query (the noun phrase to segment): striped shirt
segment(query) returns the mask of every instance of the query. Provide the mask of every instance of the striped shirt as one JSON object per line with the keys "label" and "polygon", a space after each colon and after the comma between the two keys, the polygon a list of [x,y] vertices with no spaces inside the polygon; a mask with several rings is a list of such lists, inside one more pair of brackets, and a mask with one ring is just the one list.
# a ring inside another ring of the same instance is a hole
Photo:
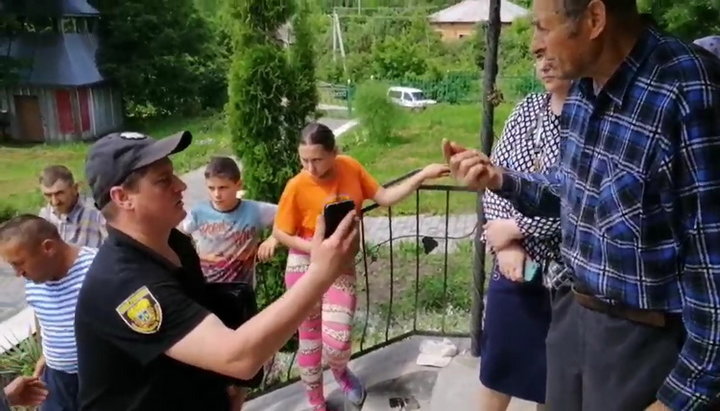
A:
{"label": "striped shirt", "polygon": [[40,210],[39,215],[56,226],[62,239],[66,242],[80,247],[84,246],[98,248],[107,236],[107,232],[105,224],[105,220],[99,210],[89,207],[85,205],[82,198],[79,197],[75,205],[67,215],[58,215],[51,206],[47,205]]}
{"label": "striped shirt", "polygon": [[60,280],[38,284],[27,281],[25,287],[28,304],[33,308],[41,327],[42,346],[47,366],[54,370],[62,371],[68,373],[77,373],[77,357],[74,327],[75,311],[78,295],[87,271],[98,250],[84,246],[80,251],[76,260],[65,277]]}
{"label": "striped shirt", "polygon": [[504,177],[501,195],[510,198],[523,214],[561,217],[563,259],[572,269],[575,283],[596,296],[613,303],[682,314],[687,337],[676,365],[660,389],[657,397],[674,411],[705,409],[710,401],[720,394],[720,189],[720,60],[704,51],[648,27],[632,51],[604,87],[596,94],[591,78],[582,79],[576,83],[566,101],[561,120],[561,160],[557,170],[546,175],[510,173]]}

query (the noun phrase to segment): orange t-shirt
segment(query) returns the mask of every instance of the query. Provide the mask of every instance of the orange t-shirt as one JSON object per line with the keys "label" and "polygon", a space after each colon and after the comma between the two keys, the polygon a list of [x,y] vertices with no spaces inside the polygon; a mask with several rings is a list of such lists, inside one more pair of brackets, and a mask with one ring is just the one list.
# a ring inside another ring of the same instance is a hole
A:
{"label": "orange t-shirt", "polygon": [[343,200],[353,200],[357,211],[361,210],[363,202],[374,197],[380,186],[358,161],[348,156],[338,154],[335,165],[335,176],[328,180],[317,180],[304,170],[288,181],[279,202],[275,218],[275,226],[287,234],[299,236],[305,238],[311,237],[314,233],[317,218],[322,214],[326,204]]}

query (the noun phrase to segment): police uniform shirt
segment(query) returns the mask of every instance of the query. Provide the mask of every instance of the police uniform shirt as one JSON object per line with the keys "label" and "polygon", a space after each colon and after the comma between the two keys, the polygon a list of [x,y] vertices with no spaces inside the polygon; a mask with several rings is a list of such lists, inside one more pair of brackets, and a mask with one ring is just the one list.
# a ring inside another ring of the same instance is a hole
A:
{"label": "police uniform shirt", "polygon": [[76,331],[78,354],[81,410],[117,411],[144,410],[226,410],[230,408],[227,394],[228,378],[173,360],[164,353],[197,326],[210,313],[197,302],[202,300],[204,281],[198,257],[189,238],[175,229],[170,235],[169,244],[180,258],[182,266],[178,268],[158,254],[123,233],[108,226],[109,238],[101,247],[87,275],[79,296],[76,314]]}

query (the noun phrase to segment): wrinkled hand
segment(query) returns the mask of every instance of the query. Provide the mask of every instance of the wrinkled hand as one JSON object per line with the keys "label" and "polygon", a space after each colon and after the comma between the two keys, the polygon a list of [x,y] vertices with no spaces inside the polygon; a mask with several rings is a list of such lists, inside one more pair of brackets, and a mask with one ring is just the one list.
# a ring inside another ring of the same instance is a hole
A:
{"label": "wrinkled hand", "polygon": [[502,171],[500,168],[493,166],[489,158],[484,154],[476,150],[467,149],[458,144],[444,139],[442,147],[444,157],[454,178],[468,187],[477,190],[486,189],[484,188],[496,189],[500,187],[502,182]]}
{"label": "wrinkled hand", "polygon": [[496,252],[497,264],[501,274],[509,280],[517,282],[522,282],[524,278],[524,267],[526,256],[525,250],[518,243],[514,243]]}
{"label": "wrinkled hand", "polygon": [[274,256],[275,250],[278,244],[278,242],[273,236],[269,236],[263,243],[261,243],[258,249],[258,254],[257,254],[259,261],[264,262],[269,261]]}
{"label": "wrinkled hand", "polygon": [[26,377],[22,376],[16,378],[5,387],[4,390],[8,402],[13,406],[36,406],[42,403],[46,399],[48,392],[43,382],[38,377]]}
{"label": "wrinkled hand", "polygon": [[424,168],[421,172],[424,180],[441,178],[450,175],[450,170],[448,166],[444,164],[430,164]]}
{"label": "wrinkled hand", "polygon": [[33,377],[41,377],[45,368],[46,363],[44,355],[41,355],[37,362],[36,363],[35,368],[33,373]]}
{"label": "wrinkled hand", "polygon": [[325,222],[322,216],[318,217],[315,232],[311,244],[311,264],[317,267],[319,272],[326,276],[330,277],[334,280],[341,275],[347,273],[347,268],[352,266],[354,262],[354,258],[359,248],[359,235],[357,215],[354,209],[342,220],[335,231],[328,239],[324,239],[325,227]]}
{"label": "wrinkled hand", "polygon": [[655,401],[654,403],[647,408],[646,407],[646,411],[671,411],[671,409],[659,401]]}
{"label": "wrinkled hand", "polygon": [[522,239],[523,236],[517,224],[516,220],[512,219],[499,219],[487,222],[483,227],[487,243],[491,248],[493,250],[500,250],[510,245],[514,241]]}

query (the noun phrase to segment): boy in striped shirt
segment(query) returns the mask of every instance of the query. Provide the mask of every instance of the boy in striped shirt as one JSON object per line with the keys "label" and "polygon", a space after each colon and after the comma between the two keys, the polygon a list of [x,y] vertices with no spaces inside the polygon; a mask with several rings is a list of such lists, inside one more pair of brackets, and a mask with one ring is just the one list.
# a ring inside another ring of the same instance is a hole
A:
{"label": "boy in striped shirt", "polygon": [[26,278],[26,296],[28,303],[34,310],[40,324],[41,331],[43,356],[36,366],[35,374],[40,377],[47,386],[49,395],[40,408],[41,411],[71,411],[79,409],[78,396],[77,357],[74,324],[75,311],[78,295],[87,271],[95,256],[97,250],[87,247],[79,247],[69,244],[62,240],[55,225],[42,218],[32,215],[20,215],[0,225],[0,256],[14,268],[17,275]]}

